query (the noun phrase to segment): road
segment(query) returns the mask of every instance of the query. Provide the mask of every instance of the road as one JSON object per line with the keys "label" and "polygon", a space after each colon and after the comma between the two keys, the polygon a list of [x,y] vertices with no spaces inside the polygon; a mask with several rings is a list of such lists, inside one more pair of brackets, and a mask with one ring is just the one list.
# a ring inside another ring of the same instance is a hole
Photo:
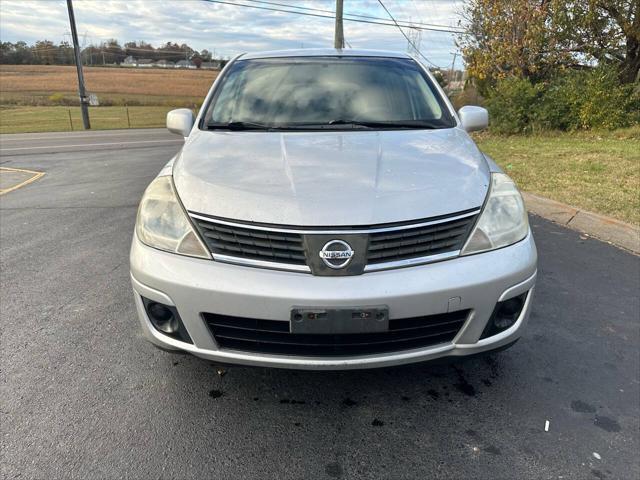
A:
{"label": "road", "polygon": [[10,134],[0,135],[0,153],[3,157],[21,155],[27,155],[53,153],[78,152],[89,150],[93,151],[112,150],[126,150],[164,146],[172,148],[183,143],[181,138],[168,132],[164,129],[139,129],[137,130],[109,130],[85,132],[63,132],[20,134]]}
{"label": "road", "polygon": [[[0,231],[2,284],[0,302],[1,359],[0,388],[1,470],[3,478],[242,478],[330,478],[631,479],[639,479],[640,258],[534,216],[531,220],[540,255],[539,279],[532,316],[524,337],[511,349],[493,356],[451,365],[419,365],[374,371],[320,372],[232,368],[221,384],[210,364],[194,357],[164,353],[144,341],[137,326],[128,274],[128,253],[138,201],[146,185],[179,147],[181,141],[160,130],[11,136],[0,137],[1,166],[46,172],[40,179],[0,197]],[[209,393],[219,388],[224,394],[217,398]]]}

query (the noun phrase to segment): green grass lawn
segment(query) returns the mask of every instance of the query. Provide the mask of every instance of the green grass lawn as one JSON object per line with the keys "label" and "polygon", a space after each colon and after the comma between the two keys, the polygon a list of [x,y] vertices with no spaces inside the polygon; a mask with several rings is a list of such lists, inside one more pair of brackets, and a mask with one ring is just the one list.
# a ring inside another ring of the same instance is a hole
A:
{"label": "green grass lawn", "polygon": [[[499,136],[488,133],[476,134],[475,138],[481,149],[492,157],[518,184],[522,190],[616,218],[636,225],[640,224],[640,125],[634,128],[609,132],[549,133],[529,136]],[[82,130],[82,122],[79,107],[17,107],[0,105],[0,133],[40,132]],[[126,107],[112,106],[90,107],[91,128],[103,129],[161,127],[165,125],[166,112],[176,107],[167,106],[142,106],[128,107],[129,120]]]}
{"label": "green grass lawn", "polygon": [[[54,106],[48,107],[0,106],[0,133],[48,132],[61,131],[83,130],[82,118],[79,107],[62,107]],[[108,129],[165,127],[166,113],[176,107],[166,106],[139,106],[129,107],[113,106],[89,107],[92,129]]]}
{"label": "green grass lawn", "polygon": [[520,189],[588,210],[610,216],[635,225],[640,224],[640,126],[612,132],[550,133],[531,136],[499,136],[483,133],[475,137],[480,148],[494,159],[517,183]]}
{"label": "green grass lawn", "polygon": [[[193,108],[198,107],[202,104],[203,96],[183,96],[151,95],[115,93],[100,93],[98,97],[100,106],[168,106],[176,108]],[[76,92],[65,92],[35,91],[26,92],[0,91],[0,105],[7,107],[14,106],[50,107],[54,106],[79,107],[78,95]]]}

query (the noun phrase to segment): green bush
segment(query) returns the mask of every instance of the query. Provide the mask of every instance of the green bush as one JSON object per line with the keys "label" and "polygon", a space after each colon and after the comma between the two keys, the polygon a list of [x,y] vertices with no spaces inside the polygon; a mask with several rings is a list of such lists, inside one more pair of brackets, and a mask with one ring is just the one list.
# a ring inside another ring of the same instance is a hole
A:
{"label": "green bush", "polygon": [[64,100],[65,100],[65,94],[63,93],[54,93],[49,96],[48,99],[53,105],[62,105]]}
{"label": "green bush", "polygon": [[498,133],[521,133],[533,131],[536,108],[541,96],[541,89],[539,85],[533,85],[529,80],[513,77],[499,81],[496,87],[490,90],[486,105],[490,114],[491,128]]}
{"label": "green bush", "polygon": [[527,79],[509,78],[499,81],[490,92],[490,96],[486,103],[491,115],[491,128],[498,133],[528,133],[540,130],[616,129],[640,123],[640,85],[621,85],[618,80],[615,69],[602,66],[591,70],[567,71],[557,75],[551,80],[534,84]]}
{"label": "green bush", "polygon": [[579,112],[579,116],[582,128],[594,128],[615,129],[630,126],[632,122],[630,107],[630,94],[629,85],[619,85],[616,73],[613,69],[607,69],[603,67],[585,73],[584,86],[582,90],[582,104]]}
{"label": "green bush", "polygon": [[584,79],[576,72],[571,72],[568,74],[559,76],[552,81],[542,86],[543,94],[535,107],[535,117],[534,121],[536,129],[545,130],[575,130],[581,128],[580,112],[583,101],[583,96],[584,86],[582,80]]}

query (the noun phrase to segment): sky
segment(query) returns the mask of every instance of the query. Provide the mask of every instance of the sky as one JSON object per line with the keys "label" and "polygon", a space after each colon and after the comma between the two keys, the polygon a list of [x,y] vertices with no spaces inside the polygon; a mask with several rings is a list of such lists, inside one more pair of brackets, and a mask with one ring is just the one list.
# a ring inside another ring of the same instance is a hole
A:
{"label": "sky", "polygon": [[[188,44],[196,50],[206,49],[221,57],[231,57],[239,53],[266,50],[329,47],[333,46],[334,20],[210,2],[203,0],[73,0],[76,20],[81,44],[98,43],[115,37],[122,44],[128,41],[143,40],[157,47],[168,41]],[[15,42],[21,40],[31,44],[38,40],[47,39],[56,43],[70,39],[66,0],[0,0],[0,40]],[[458,27],[463,4],[463,0],[381,0],[396,20]],[[345,37],[349,47],[407,51],[408,42],[397,27],[344,21]],[[422,31],[419,44],[421,53],[433,64],[450,69],[456,49],[454,33]],[[331,11],[335,10],[335,0],[222,0],[229,3],[293,10],[296,8],[272,5],[265,2]],[[377,0],[344,0],[344,13],[365,15],[389,19],[388,15]],[[408,36],[415,30],[402,28]],[[460,55],[455,66],[461,69]],[[306,12],[326,15],[321,12],[306,10]]]}

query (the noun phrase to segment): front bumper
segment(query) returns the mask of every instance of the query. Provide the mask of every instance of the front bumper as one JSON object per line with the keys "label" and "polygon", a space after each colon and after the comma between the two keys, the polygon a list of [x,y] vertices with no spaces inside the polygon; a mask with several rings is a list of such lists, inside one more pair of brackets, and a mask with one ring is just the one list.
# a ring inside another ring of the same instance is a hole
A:
{"label": "front bumper", "polygon": [[[134,234],[130,257],[131,275],[138,315],[145,335],[153,343],[165,349],[183,350],[206,359],[223,363],[303,369],[350,369],[383,367],[430,360],[450,356],[464,356],[499,348],[511,343],[519,337],[529,315],[536,277],[537,255],[533,238],[530,233],[525,239],[511,246],[493,251],[420,266],[369,273],[357,276],[331,277],[239,266],[171,254],[143,245]],[[201,316],[202,312],[269,320],[289,320],[292,307],[348,307],[387,304],[391,319],[446,313],[449,309],[471,311],[465,323],[452,342],[422,348],[389,353],[344,357],[321,357],[261,354],[219,349],[213,337]],[[162,334],[153,327],[145,311],[141,297],[176,307],[193,344],[182,342]],[[525,292],[529,292],[521,313],[512,327],[488,338],[479,339],[497,303]]]}

